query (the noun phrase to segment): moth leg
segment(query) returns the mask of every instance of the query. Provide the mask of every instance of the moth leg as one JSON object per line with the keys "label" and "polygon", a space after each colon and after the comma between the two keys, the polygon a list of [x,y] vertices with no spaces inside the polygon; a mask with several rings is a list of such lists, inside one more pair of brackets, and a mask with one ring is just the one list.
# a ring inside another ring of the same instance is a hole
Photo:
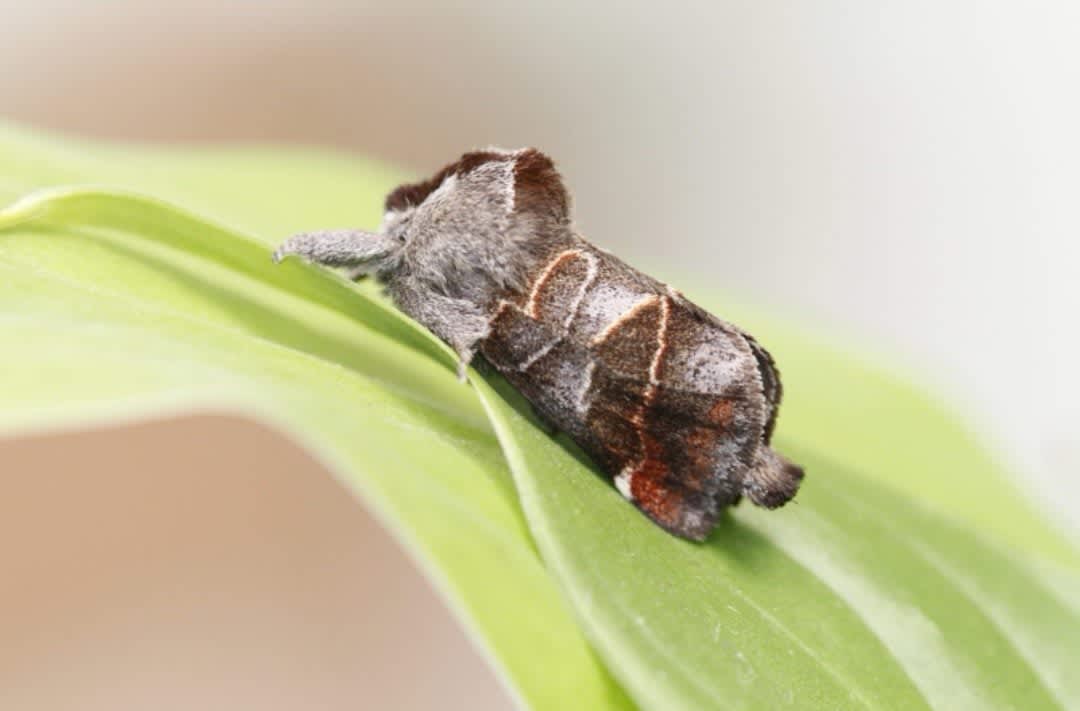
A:
{"label": "moth leg", "polygon": [[394,301],[400,309],[431,331],[450,346],[458,356],[457,377],[463,383],[466,378],[466,369],[476,354],[479,342],[486,338],[490,330],[490,323],[488,318],[475,303],[464,299],[458,299],[438,293],[416,281],[398,279],[390,285],[389,292]]}
{"label": "moth leg", "polygon": [[291,255],[300,256],[314,263],[336,267],[343,266],[360,267],[366,263],[386,256],[398,246],[398,241],[387,235],[360,230],[344,229],[311,232],[298,234],[287,239],[273,254],[273,259],[276,263]]}
{"label": "moth leg", "polygon": [[794,497],[804,476],[803,469],[784,458],[763,443],[757,450],[754,465],[747,471],[742,492],[755,504],[764,508],[773,509],[781,506]]}
{"label": "moth leg", "polygon": [[365,264],[357,266],[345,270],[344,275],[349,281],[356,281],[370,274],[372,270],[369,264]]}

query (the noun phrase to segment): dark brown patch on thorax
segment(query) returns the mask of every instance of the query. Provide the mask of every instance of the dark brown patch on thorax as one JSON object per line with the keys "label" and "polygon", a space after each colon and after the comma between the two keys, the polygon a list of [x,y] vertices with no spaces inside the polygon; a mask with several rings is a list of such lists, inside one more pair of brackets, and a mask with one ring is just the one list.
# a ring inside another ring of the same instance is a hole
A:
{"label": "dark brown patch on thorax", "polygon": [[385,201],[384,209],[388,211],[399,211],[419,205],[451,175],[463,175],[486,163],[496,161],[506,161],[512,159],[510,154],[492,151],[476,151],[463,154],[459,160],[445,166],[429,179],[414,183],[404,184],[391,191]]}
{"label": "dark brown patch on thorax", "polygon": [[569,219],[569,197],[561,178],[551,159],[536,149],[528,148],[518,154],[514,168],[515,212],[531,213],[563,223]]}

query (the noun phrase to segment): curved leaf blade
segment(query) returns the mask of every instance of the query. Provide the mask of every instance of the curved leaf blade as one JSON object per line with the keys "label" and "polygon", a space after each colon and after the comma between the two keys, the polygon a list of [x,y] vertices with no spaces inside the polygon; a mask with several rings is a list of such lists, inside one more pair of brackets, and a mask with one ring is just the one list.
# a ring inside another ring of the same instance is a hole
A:
{"label": "curved leaf blade", "polygon": [[[346,281],[300,264],[277,271],[265,251],[242,237],[156,202],[119,194],[62,190],[38,196],[0,215],[0,292],[0,325],[6,336],[0,360],[0,428],[9,432],[83,422],[92,415],[122,417],[207,409],[243,413],[293,434],[319,453],[346,486],[367,501],[426,571],[518,698],[532,708],[563,708],[579,699],[598,709],[626,709],[632,706],[594,656],[532,546],[499,450],[469,389],[458,383],[440,350],[418,351],[412,325],[356,292]],[[522,617],[523,606],[536,614]]]}
{"label": "curved leaf blade", "polygon": [[[512,468],[530,528],[553,574],[558,578],[596,648],[636,700],[647,708],[815,708],[1056,709],[1075,699],[1041,671],[1044,659],[1027,656],[1018,636],[1009,635],[953,575],[952,562],[973,555],[988,558],[995,550],[870,479],[850,476],[824,459],[802,451],[798,459],[816,472],[794,505],[775,513],[740,507],[703,546],[679,540],[654,527],[576,457],[570,444],[550,439],[524,414],[520,397],[501,384],[498,389],[476,382]],[[996,573],[1011,578],[1017,587],[1014,603],[1033,612],[1047,592],[1012,564]],[[1080,648],[1080,619],[1059,608],[1053,611],[1073,648]],[[917,543],[908,542],[906,525],[918,528]]]}

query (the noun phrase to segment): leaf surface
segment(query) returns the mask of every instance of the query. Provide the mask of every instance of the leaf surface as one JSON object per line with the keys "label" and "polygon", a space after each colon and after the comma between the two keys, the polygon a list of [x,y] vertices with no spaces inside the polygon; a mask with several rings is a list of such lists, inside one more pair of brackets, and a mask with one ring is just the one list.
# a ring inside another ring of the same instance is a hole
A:
{"label": "leaf surface", "polygon": [[1080,618],[1011,556],[914,500],[871,479],[850,474],[834,462],[789,446],[788,451],[820,479],[800,492],[797,502],[773,513],[741,505],[703,545],[676,539],[652,524],[582,462],[571,442],[551,440],[532,420],[522,399],[505,385],[477,384],[512,467],[531,530],[547,563],[570,597],[587,633],[616,676],[643,708],[988,709],[1065,709],[1080,705],[1080,689],[1067,672],[1080,646]]}

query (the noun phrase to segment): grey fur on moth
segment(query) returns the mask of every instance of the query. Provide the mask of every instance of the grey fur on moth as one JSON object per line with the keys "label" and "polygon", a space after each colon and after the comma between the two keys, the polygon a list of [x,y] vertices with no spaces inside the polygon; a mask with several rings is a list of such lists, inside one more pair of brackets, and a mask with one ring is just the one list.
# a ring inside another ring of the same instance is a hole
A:
{"label": "grey fur on moth", "polygon": [[769,354],[746,333],[701,309],[676,291],[588,243],[572,226],[569,197],[551,159],[533,148],[510,151],[492,149],[467,153],[424,182],[402,185],[387,196],[383,221],[377,233],[347,229],[295,235],[274,252],[275,261],[294,254],[324,265],[351,268],[351,275],[375,274],[398,307],[449,344],[460,356],[461,371],[479,353],[530,401],[542,419],[566,432],[612,477],[619,492],[666,530],[685,538],[703,541],[714,527],[722,509],[746,497],[758,505],[774,509],[794,497],[804,473],[769,447],[781,396],[780,378]]}

